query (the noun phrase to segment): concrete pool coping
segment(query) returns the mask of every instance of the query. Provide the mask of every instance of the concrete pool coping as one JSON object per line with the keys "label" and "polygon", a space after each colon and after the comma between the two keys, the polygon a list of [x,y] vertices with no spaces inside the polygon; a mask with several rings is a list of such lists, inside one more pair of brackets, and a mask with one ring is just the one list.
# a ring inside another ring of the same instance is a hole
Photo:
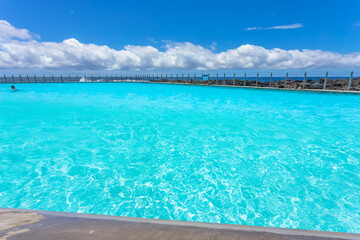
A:
{"label": "concrete pool coping", "polygon": [[210,223],[190,222],[182,221],[141,218],[74,213],[19,209],[5,208],[0,208],[0,240],[6,239],[10,240],[21,239],[35,239],[39,240],[44,239],[131,239],[135,240],[142,239],[155,239],[159,240],[166,239],[201,239],[205,240],[228,239],[242,239],[246,240],[267,239],[295,239],[299,240],[312,239],[316,240],[335,239],[360,239],[360,234],[332,232],[264,227]]}
{"label": "concrete pool coping", "polygon": [[221,85],[201,84],[184,83],[168,82],[154,82],[148,81],[150,82],[138,82],[141,83],[153,83],[160,84],[181,85],[197,86],[214,87],[221,87],[240,88],[261,89],[265,90],[269,90],[290,91],[309,92],[324,93],[341,93],[356,94],[360,94],[360,91],[345,90],[325,89],[305,89],[285,88],[265,87],[248,86],[232,85]]}
{"label": "concrete pool coping", "polygon": [[241,88],[257,89],[268,90],[291,91],[306,92],[327,93],[335,93],[356,94],[360,94],[360,91],[347,90],[325,89],[304,89],[286,88],[264,87],[249,86],[231,85],[217,85],[205,84],[187,83],[167,82],[145,81],[113,81],[111,82],[23,82],[7,83],[1,82],[0,84],[10,84],[8,85],[15,84],[47,84],[58,83],[62,84],[71,83],[95,83],[93,84],[100,83],[144,83],[159,84],[180,85],[194,86],[215,87],[220,87]]}

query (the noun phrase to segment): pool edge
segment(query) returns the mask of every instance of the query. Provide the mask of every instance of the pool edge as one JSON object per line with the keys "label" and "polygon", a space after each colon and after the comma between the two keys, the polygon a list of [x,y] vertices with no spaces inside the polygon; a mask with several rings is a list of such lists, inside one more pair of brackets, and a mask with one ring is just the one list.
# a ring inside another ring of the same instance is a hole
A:
{"label": "pool edge", "polygon": [[360,91],[347,90],[317,89],[305,89],[285,88],[265,87],[248,86],[232,85],[221,85],[201,84],[182,83],[164,82],[153,82],[149,81],[151,82],[137,82],[140,83],[162,84],[177,85],[197,86],[212,87],[223,87],[236,88],[240,88],[262,90],[269,90],[290,91],[306,92],[325,93],[339,93],[356,94],[360,94]]}
{"label": "pool edge", "polygon": [[41,84],[65,84],[78,83],[83,84],[88,83],[92,84],[103,83],[109,84],[107,83],[115,83],[119,84],[124,83],[155,84],[181,85],[190,86],[216,87],[225,88],[239,88],[259,90],[272,90],[287,91],[304,92],[323,93],[327,93],[350,94],[360,94],[360,91],[348,90],[325,89],[304,89],[286,88],[264,87],[249,86],[233,85],[218,85],[204,84],[186,83],[166,82],[146,81],[148,82],[138,81],[124,81],[120,82],[113,81],[115,82],[36,82],[38,83],[32,82],[17,82],[13,83],[11,82],[7,83],[3,82],[0,82],[0,84]]}
{"label": "pool edge", "polygon": [[47,217],[54,218],[71,218],[86,222],[87,220],[100,221],[107,220],[120,222],[144,224],[153,224],[160,225],[164,227],[200,228],[206,231],[219,230],[234,231],[239,233],[244,232],[250,232],[254,234],[273,234],[281,236],[294,236],[307,238],[311,237],[316,238],[343,239],[360,239],[360,234],[353,233],[331,232],[310,230],[292,229],[282,228],[264,227],[241,225],[211,223],[193,222],[185,221],[167,220],[143,218],[127,217],[120,216],[102,215],[78,213],[62,212],[38,210],[23,209],[5,208],[0,208],[0,210],[10,213],[33,213],[43,217],[42,221],[47,221]]}

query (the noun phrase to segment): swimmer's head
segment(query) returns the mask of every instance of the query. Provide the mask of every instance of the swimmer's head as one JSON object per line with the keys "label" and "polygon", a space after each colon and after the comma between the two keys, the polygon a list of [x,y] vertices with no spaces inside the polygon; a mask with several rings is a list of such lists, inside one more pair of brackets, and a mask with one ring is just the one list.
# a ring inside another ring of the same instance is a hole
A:
{"label": "swimmer's head", "polygon": [[14,90],[16,89],[14,85],[11,85],[11,89]]}

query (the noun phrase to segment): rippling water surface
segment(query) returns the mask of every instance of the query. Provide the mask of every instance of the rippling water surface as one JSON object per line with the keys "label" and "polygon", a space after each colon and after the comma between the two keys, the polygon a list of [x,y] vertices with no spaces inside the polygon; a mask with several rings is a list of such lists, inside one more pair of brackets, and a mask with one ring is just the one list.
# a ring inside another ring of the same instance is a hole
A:
{"label": "rippling water surface", "polygon": [[11,93],[9,85],[0,85],[0,207],[21,208],[153,218],[291,228],[352,232],[360,232],[360,95],[307,93],[303,92],[137,83],[76,83],[70,84],[28,84],[16,85],[20,90]]}

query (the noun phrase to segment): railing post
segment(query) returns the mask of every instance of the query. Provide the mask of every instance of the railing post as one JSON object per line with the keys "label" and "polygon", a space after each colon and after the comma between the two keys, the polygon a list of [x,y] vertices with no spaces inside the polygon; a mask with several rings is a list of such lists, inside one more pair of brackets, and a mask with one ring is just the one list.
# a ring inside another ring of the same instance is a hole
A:
{"label": "railing post", "polygon": [[84,79],[86,83],[87,82],[86,75],[84,75]]}
{"label": "railing post", "polygon": [[350,91],[352,79],[353,77],[353,70],[350,75],[350,78],[348,84],[348,91]]}
{"label": "railing post", "polygon": [[326,74],[323,88],[325,91],[326,87],[328,78],[328,72],[326,72]]}
{"label": "railing post", "polygon": [[94,82],[93,75],[91,75],[91,82]]}
{"label": "railing post", "polygon": [[286,74],[286,79],[284,84],[284,88],[286,88],[287,83],[288,79],[288,71]]}
{"label": "railing post", "polygon": [[60,76],[61,82],[63,82],[63,78],[61,74]]}
{"label": "railing post", "polygon": [[218,72],[216,75],[216,85],[218,85]]}
{"label": "railing post", "polygon": [[34,78],[36,84],[37,82],[36,75],[34,73]]}
{"label": "railing post", "polygon": [[46,79],[44,74],[43,76],[43,80],[45,84],[46,83]]}
{"label": "railing post", "polygon": [[182,72],[182,81],[184,81],[184,74]]}
{"label": "railing post", "polygon": [[259,73],[257,73],[256,82],[256,87],[258,87],[258,83]]}
{"label": "railing post", "polygon": [[22,83],[22,79],[21,74],[19,74],[20,82],[21,83]]}
{"label": "railing post", "polygon": [[196,82],[196,73],[194,73],[194,82]]}
{"label": "railing post", "polygon": [[168,81],[168,80],[167,77],[168,79],[167,75],[167,73],[165,77],[166,81]]}
{"label": "railing post", "polygon": [[203,81],[203,73],[202,76],[202,80],[200,81]]}
{"label": "railing post", "polygon": [[246,77],[246,72],[244,75],[244,86],[246,86],[246,80],[247,82]]}
{"label": "railing post", "polygon": [[234,74],[233,84],[235,87],[235,72]]}
{"label": "railing post", "polygon": [[54,77],[54,75],[52,75],[52,79],[54,83],[55,82]]}
{"label": "railing post", "polygon": [[69,74],[68,79],[68,81],[71,82],[71,78]]}
{"label": "railing post", "polygon": [[12,82],[15,83],[14,76],[12,74]]}
{"label": "railing post", "polygon": [[226,76],[224,72],[224,84],[222,85],[226,85]]}
{"label": "railing post", "polygon": [[302,89],[306,88],[305,87],[305,84],[307,76],[307,74],[305,71],[304,75],[303,84],[302,85]]}
{"label": "railing post", "polygon": [[271,71],[270,80],[269,87],[271,87],[273,74],[272,73]]}
{"label": "railing post", "polygon": [[29,77],[27,73],[27,82],[29,82]]}

